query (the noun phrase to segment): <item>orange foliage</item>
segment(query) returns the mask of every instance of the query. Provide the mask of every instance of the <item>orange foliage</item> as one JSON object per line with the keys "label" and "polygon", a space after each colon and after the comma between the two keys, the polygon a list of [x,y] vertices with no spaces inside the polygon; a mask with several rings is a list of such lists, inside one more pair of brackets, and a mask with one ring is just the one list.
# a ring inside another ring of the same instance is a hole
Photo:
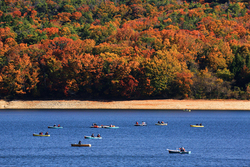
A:
{"label": "orange foliage", "polygon": [[141,31],[145,29],[153,28],[154,26],[159,24],[158,18],[156,17],[152,18],[148,17],[146,18],[142,18],[134,20],[126,21],[128,22],[124,23],[122,27],[125,28],[125,27],[129,27],[137,31]]}
{"label": "orange foliage", "polygon": [[12,13],[14,17],[21,17],[21,12],[18,10],[17,10]]}
{"label": "orange foliage", "polygon": [[12,4],[14,4],[19,1],[17,0],[4,0],[4,1],[7,5]]}
{"label": "orange foliage", "polygon": [[[118,29],[114,37],[116,40],[118,42],[126,40],[130,40],[133,35],[135,34],[135,31],[134,30],[130,28],[125,27],[123,28]],[[109,37],[112,38],[112,37],[113,36]]]}
{"label": "orange foliage", "polygon": [[49,28],[45,28],[41,31],[45,31],[50,38],[51,36],[59,33],[59,29],[56,27],[53,27]]}
{"label": "orange foliage", "polygon": [[27,10],[23,15],[24,17],[28,16],[34,19],[37,14],[37,11],[36,11],[31,8],[27,9]]}
{"label": "orange foliage", "polygon": [[79,20],[82,16],[83,15],[79,12],[74,12],[73,14],[72,12],[71,18],[77,20]]}
{"label": "orange foliage", "polygon": [[57,19],[60,21],[65,22],[71,22],[70,17],[71,17],[71,13],[63,12],[62,13],[58,13],[57,15]]}
{"label": "orange foliage", "polygon": [[191,17],[199,17],[200,18],[204,16],[204,12],[203,9],[199,8],[194,8],[196,9],[192,9],[188,11],[188,16]]}
{"label": "orange foliage", "polygon": [[[234,2],[229,5],[224,4],[206,3],[202,0],[197,0],[193,2],[181,0],[174,0],[154,3],[140,0],[130,0],[121,3],[116,1],[113,2],[109,0],[90,2],[63,0],[64,1],[46,0],[46,10],[39,7],[38,2],[25,0],[4,0],[7,6],[3,8],[6,13],[0,11],[0,17],[4,14],[2,26],[11,25],[0,29],[0,58],[2,67],[0,72],[0,91],[5,93],[20,94],[31,93],[39,82],[39,87],[47,89],[52,92],[59,92],[68,95],[69,93],[86,92],[90,94],[98,92],[97,97],[100,92],[114,97],[119,96],[127,97],[154,96],[164,96],[173,89],[181,97],[188,98],[193,80],[191,71],[197,75],[201,69],[211,70],[207,78],[215,77],[211,73],[221,74],[229,72],[232,76],[236,75],[230,69],[236,53],[242,57],[242,64],[248,64],[248,58],[250,50],[250,12],[245,3]],[[249,67],[242,68],[240,65],[241,74],[244,78],[245,86],[249,92]],[[38,41],[42,39],[47,39],[28,47],[25,43],[16,43],[15,38],[18,42],[27,41]],[[223,80],[218,78],[218,83],[222,84]],[[11,24],[19,26],[14,29]],[[42,13],[37,14],[36,8]],[[22,18],[21,10],[25,12]],[[45,31],[47,36],[38,36],[43,35]],[[29,26],[29,30],[23,29]],[[7,85],[3,88],[3,83]]]}
{"label": "orange foliage", "polygon": [[55,4],[57,3],[52,0],[46,0],[46,3],[50,5],[57,5]]}
{"label": "orange foliage", "polygon": [[16,46],[17,44],[17,42],[12,38],[8,38],[6,39],[4,44],[6,44],[10,47]]}
{"label": "orange foliage", "polygon": [[39,73],[38,72],[38,68],[37,63],[32,63],[29,56],[25,53],[28,48],[26,44],[21,44],[17,47],[13,47],[9,50],[8,61],[9,61],[8,65],[3,67],[1,71],[1,79],[3,84],[4,82],[5,86],[6,87],[0,87],[0,91],[2,92],[14,94],[24,94],[29,93],[35,88],[39,81],[38,78]]}
{"label": "orange foliage", "polygon": [[187,98],[189,97],[188,94],[191,93],[191,86],[193,83],[192,78],[192,74],[187,72],[180,72],[182,73],[177,72],[176,75],[176,77],[174,81],[173,82],[177,88],[178,93],[177,91],[176,93],[181,95],[183,98]]}
{"label": "orange foliage", "polygon": [[78,11],[82,12],[82,13],[90,11],[89,10],[89,6],[85,4],[84,4],[76,10],[78,10]]}
{"label": "orange foliage", "polygon": [[14,34],[16,33],[12,33],[10,28],[8,27],[4,27],[6,28],[0,28],[0,41],[2,41],[9,37],[14,38],[15,38],[16,35]]}

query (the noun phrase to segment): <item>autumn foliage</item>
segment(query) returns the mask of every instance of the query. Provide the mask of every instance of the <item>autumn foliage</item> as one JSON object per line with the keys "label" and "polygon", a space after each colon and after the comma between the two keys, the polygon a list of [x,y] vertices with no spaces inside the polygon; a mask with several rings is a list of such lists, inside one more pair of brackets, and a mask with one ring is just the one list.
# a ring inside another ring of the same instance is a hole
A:
{"label": "autumn foliage", "polygon": [[66,98],[85,99],[130,99],[167,98],[220,99],[225,98],[250,99],[250,2],[243,0],[234,1],[208,0],[191,1],[177,0],[156,1],[152,0],[130,0],[126,1],[108,0],[103,1],[69,0],[49,0],[43,1],[21,0],[2,0],[0,4],[0,98],[15,99],[35,98],[40,99]]}

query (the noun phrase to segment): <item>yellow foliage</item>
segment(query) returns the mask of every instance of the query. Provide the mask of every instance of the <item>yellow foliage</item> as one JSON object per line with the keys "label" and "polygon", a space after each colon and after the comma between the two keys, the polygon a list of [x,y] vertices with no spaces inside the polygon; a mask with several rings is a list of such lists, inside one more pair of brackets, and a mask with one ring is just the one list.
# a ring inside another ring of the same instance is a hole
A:
{"label": "yellow foliage", "polygon": [[179,30],[179,27],[178,26],[170,25],[166,27],[165,28],[165,29],[178,30]]}
{"label": "yellow foliage", "polygon": [[172,22],[172,20],[173,19],[169,18],[165,20],[163,21],[165,22]]}
{"label": "yellow foliage", "polygon": [[72,33],[71,32],[68,27],[63,27],[63,28],[59,30],[60,37],[61,36],[68,36]]}
{"label": "yellow foliage", "polygon": [[106,53],[101,53],[100,55],[101,59],[102,57],[104,61],[105,60],[109,58],[111,61],[120,57],[118,55],[113,53],[105,52]]}

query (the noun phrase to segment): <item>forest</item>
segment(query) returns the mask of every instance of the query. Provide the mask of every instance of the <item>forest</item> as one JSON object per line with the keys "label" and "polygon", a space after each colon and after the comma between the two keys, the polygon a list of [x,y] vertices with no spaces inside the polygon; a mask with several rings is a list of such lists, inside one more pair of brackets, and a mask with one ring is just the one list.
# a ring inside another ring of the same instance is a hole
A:
{"label": "forest", "polygon": [[250,99],[250,2],[245,0],[118,0],[0,0],[0,99],[114,99],[118,100],[131,99],[155,99],[159,98],[172,99]]}

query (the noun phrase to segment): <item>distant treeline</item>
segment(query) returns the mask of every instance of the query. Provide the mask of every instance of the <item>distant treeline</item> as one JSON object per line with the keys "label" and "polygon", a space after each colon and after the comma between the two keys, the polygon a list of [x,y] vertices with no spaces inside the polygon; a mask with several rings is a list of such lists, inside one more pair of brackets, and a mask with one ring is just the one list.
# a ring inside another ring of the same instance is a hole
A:
{"label": "distant treeline", "polygon": [[165,98],[220,99],[250,99],[250,2],[246,0],[161,0],[77,0],[0,0],[0,99],[45,99],[52,98],[63,99],[67,98],[84,99],[134,99]]}

